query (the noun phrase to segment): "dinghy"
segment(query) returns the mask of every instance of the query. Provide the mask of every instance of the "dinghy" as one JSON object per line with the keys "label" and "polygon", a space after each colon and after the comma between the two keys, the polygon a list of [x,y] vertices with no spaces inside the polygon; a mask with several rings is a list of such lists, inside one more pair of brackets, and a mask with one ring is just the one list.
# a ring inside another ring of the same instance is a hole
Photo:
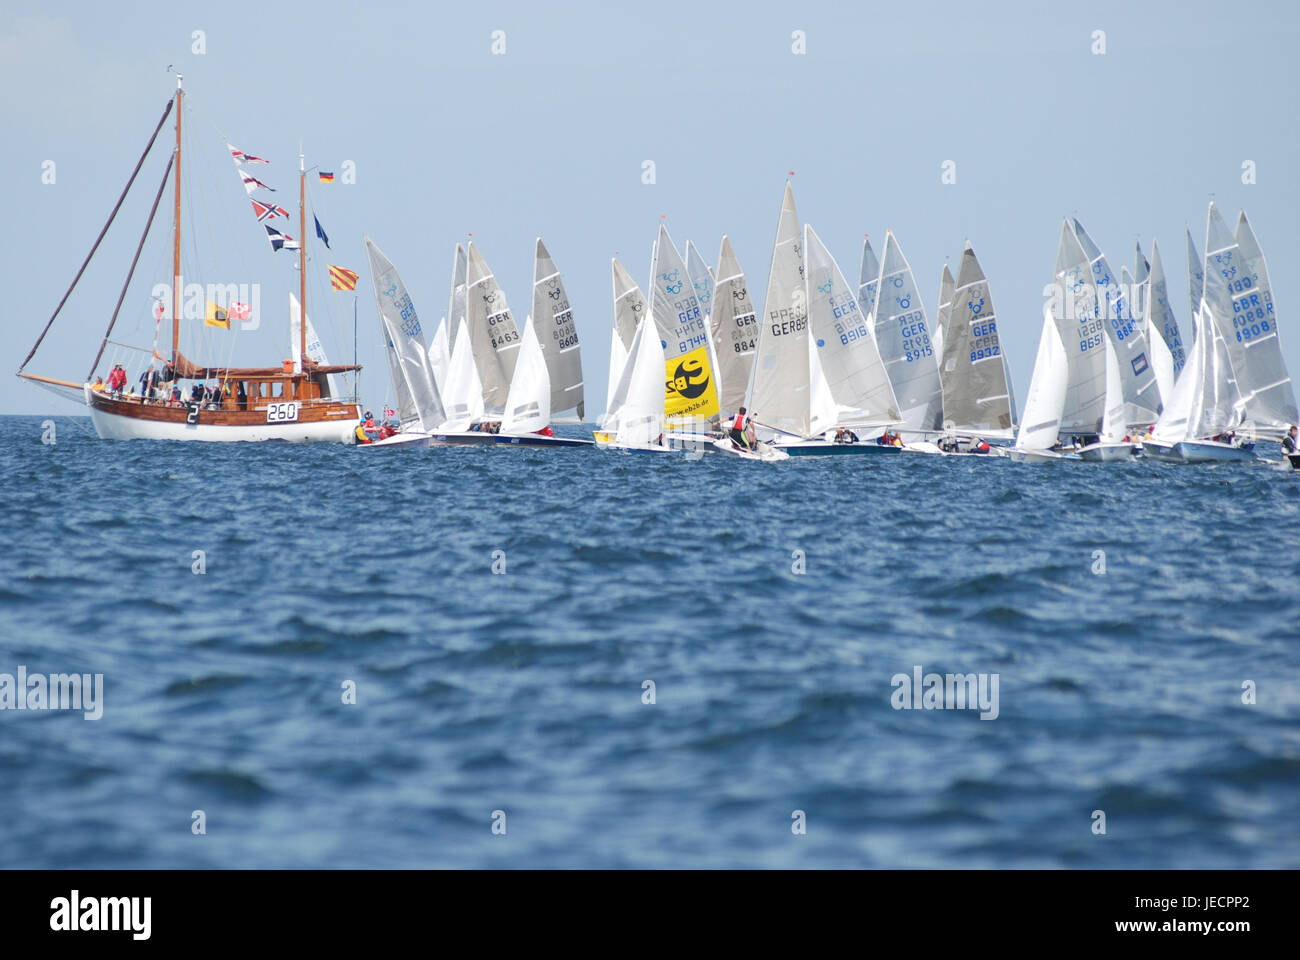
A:
{"label": "dinghy", "polygon": [[499,431],[491,436],[497,445],[544,447],[576,447],[591,446],[594,441],[553,436],[550,429],[552,387],[546,358],[539,343],[534,320],[530,317],[526,323]]}
{"label": "dinghy", "polygon": [[939,368],[944,416],[944,436],[937,441],[942,452],[985,454],[979,440],[1010,440],[1016,436],[1016,414],[990,288],[971,244],[966,243],[955,283],[945,264],[941,281],[939,318],[936,325],[935,342],[941,347]]}
{"label": "dinghy", "polygon": [[[824,439],[838,424],[839,408],[822,365],[822,348],[831,348],[825,356],[833,377],[844,392],[846,406],[856,406],[865,418],[880,423],[898,423],[897,407],[867,323],[845,282],[831,259],[820,244],[817,263],[818,277],[811,287],[818,293],[817,332],[811,337],[802,236],[790,182],[786,182],[765,300],[763,321],[759,327],[753,371],[745,405],[758,430],[759,439],[792,456],[837,455],[848,453],[897,453],[900,449],[871,443],[837,444]],[[837,331],[834,300],[846,313]]]}
{"label": "dinghy", "polygon": [[358,443],[359,447],[427,446],[430,441],[430,431],[444,422],[446,417],[418,314],[410,297],[394,265],[370,238],[364,239],[395,398],[398,432],[395,436],[365,444]]}
{"label": "dinghy", "polygon": [[745,277],[728,237],[723,236],[718,259],[718,271],[711,298],[712,307],[709,323],[717,360],[716,374],[718,383],[720,409],[727,414],[734,415],[745,402],[745,396],[752,373],[758,326]]}
{"label": "dinghy", "polygon": [[882,258],[873,326],[874,339],[883,362],[902,418],[902,432],[910,439],[925,439],[940,433],[944,420],[944,407],[938,360],[929,332],[926,313],[911,269],[894,234],[887,230],[884,253]]}
{"label": "dinghy", "polygon": [[574,318],[560,272],[541,238],[536,239],[533,290],[533,322],[538,325],[538,341],[545,359],[551,388],[551,423],[580,423],[585,415],[584,388],[579,340]]}

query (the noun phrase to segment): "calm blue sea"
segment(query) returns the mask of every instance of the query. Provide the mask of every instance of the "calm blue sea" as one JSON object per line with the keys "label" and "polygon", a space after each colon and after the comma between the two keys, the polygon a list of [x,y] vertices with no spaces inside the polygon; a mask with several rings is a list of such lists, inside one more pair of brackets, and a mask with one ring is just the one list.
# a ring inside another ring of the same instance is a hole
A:
{"label": "calm blue sea", "polygon": [[[1252,466],[1043,465],[916,456],[755,463],[512,448],[363,452],[348,447],[99,442],[84,419],[58,418],[55,445],[41,444],[41,417],[0,417],[0,484],[6,496],[0,568],[0,673],[103,673],[102,719],[69,712],[0,710],[0,865],[51,867],[1300,867],[1300,475]],[[966,710],[894,710],[892,677],[922,672],[998,675],[997,718]]]}

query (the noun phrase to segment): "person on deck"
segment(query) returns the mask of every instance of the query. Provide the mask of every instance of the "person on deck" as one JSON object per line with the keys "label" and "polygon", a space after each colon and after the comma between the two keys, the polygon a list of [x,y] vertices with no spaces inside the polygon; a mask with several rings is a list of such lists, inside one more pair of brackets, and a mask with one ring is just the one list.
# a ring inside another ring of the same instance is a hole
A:
{"label": "person on deck", "polygon": [[94,382],[91,386],[92,391],[97,392],[104,392],[106,389],[103,377],[97,375],[97,376]]}
{"label": "person on deck", "polygon": [[116,398],[121,398],[127,379],[125,371],[121,364],[115,364],[109,376],[107,384],[109,389],[110,395]]}
{"label": "person on deck", "polygon": [[733,421],[732,425],[729,431],[729,437],[737,447],[748,448],[752,446],[749,438],[753,433],[752,418],[747,417],[747,407],[741,406]]}
{"label": "person on deck", "polygon": [[354,430],[354,436],[356,444],[369,444],[373,442],[366,432],[365,427],[365,419],[358,423]]}
{"label": "person on deck", "polygon": [[168,403],[169,406],[180,406],[182,402],[182,392],[179,384],[173,383],[170,396]]}
{"label": "person on deck", "polygon": [[153,388],[156,371],[150,366],[143,371],[139,379],[142,398],[146,401],[153,399]]}
{"label": "person on deck", "polygon": [[1298,429],[1296,425],[1292,425],[1289,430],[1288,434],[1284,437],[1281,443],[1284,454],[1295,454],[1300,447],[1300,440],[1298,440]]}
{"label": "person on deck", "polygon": [[392,421],[386,421],[379,429],[378,434],[380,441],[396,435],[399,431]]}

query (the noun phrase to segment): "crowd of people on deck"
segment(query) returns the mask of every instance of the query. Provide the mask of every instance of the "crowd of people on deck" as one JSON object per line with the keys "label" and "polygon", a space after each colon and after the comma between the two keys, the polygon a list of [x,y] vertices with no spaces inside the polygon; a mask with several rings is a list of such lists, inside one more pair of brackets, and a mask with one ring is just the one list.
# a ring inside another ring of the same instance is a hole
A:
{"label": "crowd of people on deck", "polygon": [[223,383],[217,380],[194,382],[186,395],[172,365],[166,362],[161,369],[151,364],[143,370],[136,382],[140,388],[138,394],[135,385],[128,386],[128,376],[122,363],[115,363],[106,378],[97,375],[91,386],[92,391],[103,393],[115,399],[137,400],[143,403],[177,407],[198,403],[210,409],[220,409],[224,403],[238,402],[240,409],[246,409],[247,398],[243,382],[237,388],[228,380]]}

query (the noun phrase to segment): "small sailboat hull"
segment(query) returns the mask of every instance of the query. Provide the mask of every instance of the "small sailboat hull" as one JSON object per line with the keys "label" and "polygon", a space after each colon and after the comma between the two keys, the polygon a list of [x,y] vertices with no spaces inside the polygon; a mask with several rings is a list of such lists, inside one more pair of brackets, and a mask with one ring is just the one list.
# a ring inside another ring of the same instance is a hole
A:
{"label": "small sailboat hull", "polygon": [[1078,452],[1079,459],[1089,462],[1117,462],[1132,459],[1139,446],[1138,444],[1118,442],[1099,442],[1082,446]]}
{"label": "small sailboat hull", "polygon": [[129,440],[140,439],[219,442],[244,442],[265,441],[350,443],[362,410],[357,404],[338,401],[305,402],[297,406],[297,420],[289,422],[267,422],[268,409],[210,409],[202,406],[194,417],[189,406],[170,406],[161,402],[146,402],[137,398],[118,399],[93,391],[87,385],[83,388],[90,417],[99,437],[106,440]]}
{"label": "small sailboat hull", "polygon": [[466,446],[485,445],[496,445],[497,434],[475,431],[449,431],[447,432],[436,432],[431,435],[431,442],[435,445],[462,445]]}
{"label": "small sailboat hull", "polygon": [[399,433],[389,437],[366,444],[360,443],[355,444],[360,448],[391,448],[395,447],[408,448],[426,448],[430,446],[432,438],[430,434],[413,433]]}
{"label": "small sailboat hull", "polygon": [[715,451],[724,455],[743,459],[770,462],[774,462],[788,459],[790,454],[779,448],[760,442],[755,450],[748,450],[737,447],[728,436],[712,441]]}
{"label": "small sailboat hull", "polygon": [[1179,462],[1188,463],[1211,462],[1234,462],[1253,461],[1258,459],[1253,449],[1210,440],[1199,440],[1195,441],[1182,441],[1173,445],[1174,453]]}
{"label": "small sailboat hull", "polygon": [[493,436],[498,445],[563,448],[594,446],[594,440],[542,436],[533,434],[523,435],[498,434]]}
{"label": "small sailboat hull", "polygon": [[873,442],[841,443],[821,440],[795,442],[787,444],[777,444],[777,449],[793,457],[834,456],[877,455],[892,455],[902,453],[905,448],[900,446],[877,444]]}
{"label": "small sailboat hull", "polygon": [[1015,462],[1026,463],[1044,463],[1080,459],[1076,456],[1052,450],[1039,450],[1033,449],[1011,448],[1007,453],[1008,457]]}

